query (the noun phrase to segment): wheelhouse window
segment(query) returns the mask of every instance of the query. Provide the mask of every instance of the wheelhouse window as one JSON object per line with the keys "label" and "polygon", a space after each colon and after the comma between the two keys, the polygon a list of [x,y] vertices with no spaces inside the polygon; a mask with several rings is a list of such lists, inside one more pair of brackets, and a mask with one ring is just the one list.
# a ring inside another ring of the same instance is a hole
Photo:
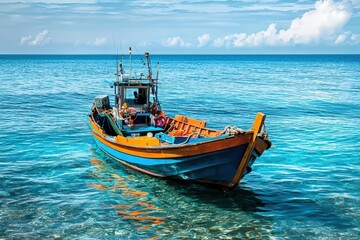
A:
{"label": "wheelhouse window", "polygon": [[135,87],[137,88],[131,87],[126,87],[124,93],[124,99],[126,103],[130,106],[137,107],[143,107],[143,106],[148,104],[148,88],[146,87]]}

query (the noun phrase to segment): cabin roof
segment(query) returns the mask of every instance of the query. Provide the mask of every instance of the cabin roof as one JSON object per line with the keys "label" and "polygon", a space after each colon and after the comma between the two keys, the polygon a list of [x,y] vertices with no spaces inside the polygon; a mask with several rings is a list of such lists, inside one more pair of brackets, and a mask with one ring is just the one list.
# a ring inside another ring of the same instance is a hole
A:
{"label": "cabin roof", "polygon": [[114,82],[114,86],[129,86],[133,87],[142,86],[153,86],[158,84],[158,83],[154,81],[155,82],[151,82],[148,80],[128,80],[130,81]]}

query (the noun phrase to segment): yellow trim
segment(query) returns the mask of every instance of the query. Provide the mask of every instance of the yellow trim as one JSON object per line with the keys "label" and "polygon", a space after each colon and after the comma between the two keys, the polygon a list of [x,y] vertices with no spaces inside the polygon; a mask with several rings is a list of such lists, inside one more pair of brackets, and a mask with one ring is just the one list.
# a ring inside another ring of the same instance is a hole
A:
{"label": "yellow trim", "polygon": [[141,137],[128,138],[120,136],[116,136],[118,137],[115,137],[116,142],[122,144],[126,145],[130,145],[142,147],[153,146],[160,146],[161,143],[160,140],[154,137],[140,136]]}
{"label": "yellow trim", "polygon": [[257,135],[261,129],[264,123],[266,116],[265,114],[259,112],[257,114],[252,127],[253,133],[253,135],[245,152],[242,159],[239,167],[237,170],[236,174],[235,174],[230,187],[232,187],[238,184],[240,180],[243,176],[247,165],[250,159],[255,146]]}

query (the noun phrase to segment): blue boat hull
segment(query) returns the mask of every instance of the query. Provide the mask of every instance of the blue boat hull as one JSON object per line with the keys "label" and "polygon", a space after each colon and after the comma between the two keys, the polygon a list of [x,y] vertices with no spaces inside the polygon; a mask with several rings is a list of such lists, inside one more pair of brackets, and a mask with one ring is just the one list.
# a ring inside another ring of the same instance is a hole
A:
{"label": "blue boat hull", "polygon": [[[223,150],[188,157],[172,158],[149,158],[139,157],[117,151],[101,142],[95,138],[96,143],[106,154],[125,165],[144,173],[158,177],[178,179],[225,186],[229,186],[236,172],[244,154],[247,148],[248,144],[245,144]],[[245,174],[249,171],[251,166],[249,165]],[[251,161],[251,165],[255,159]]]}

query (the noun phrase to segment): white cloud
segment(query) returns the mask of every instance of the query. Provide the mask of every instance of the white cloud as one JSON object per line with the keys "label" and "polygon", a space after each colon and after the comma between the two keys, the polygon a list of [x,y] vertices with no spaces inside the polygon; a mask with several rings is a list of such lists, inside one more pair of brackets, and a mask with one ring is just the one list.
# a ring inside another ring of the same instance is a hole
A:
{"label": "white cloud", "polygon": [[43,45],[48,43],[51,41],[51,37],[48,37],[49,30],[44,30],[43,31],[39,33],[38,33],[33,39],[31,35],[27,36],[21,38],[20,43],[21,44],[26,44],[35,46],[38,45]]}
{"label": "white cloud", "polygon": [[97,46],[101,46],[105,44],[107,41],[108,40],[104,37],[100,37],[102,38],[96,38],[95,40],[91,45]]}
{"label": "white cloud", "polygon": [[[340,43],[344,41],[345,36],[338,36],[344,26],[350,19],[352,15],[352,7],[351,2],[345,0],[341,2],[335,2],[332,0],[320,0],[315,3],[315,9],[306,12],[299,18],[292,20],[290,27],[287,29],[277,30],[274,23],[270,24],[266,30],[251,34],[241,33],[229,35],[214,40],[214,46],[219,47],[225,46],[228,47],[232,46],[235,47],[251,46],[268,45],[295,44],[304,44],[317,43],[323,40],[324,41],[333,43],[334,39],[338,38],[335,42]],[[352,38],[356,40],[356,35]]]}
{"label": "white cloud", "polygon": [[198,47],[203,47],[207,45],[211,39],[211,38],[210,34],[207,33],[205,34],[200,35],[197,39],[198,41]]}
{"label": "white cloud", "polygon": [[170,37],[166,39],[163,43],[164,46],[169,47],[176,47],[174,46],[186,47],[191,46],[191,43],[188,43],[184,41],[181,37],[177,36],[173,37]]}
{"label": "white cloud", "polygon": [[339,45],[340,44],[341,44],[346,41],[347,37],[348,39],[348,34],[346,33],[342,33],[342,35],[341,33],[335,41],[335,44]]}
{"label": "white cloud", "polygon": [[226,38],[226,42],[227,46],[234,45],[232,46],[238,47],[249,46],[270,45],[274,45],[279,42],[278,41],[276,26],[275,24],[270,24],[268,28],[264,31],[262,31],[248,35],[243,33],[231,35]]}
{"label": "white cloud", "polygon": [[30,34],[29,36],[23,37],[21,38],[20,43],[21,44],[25,44],[29,42],[30,42],[30,41],[32,37]]}
{"label": "white cloud", "polygon": [[47,43],[52,39],[49,37],[47,37],[48,33],[48,30],[45,30],[43,31],[38,34],[37,35],[33,41],[30,41],[30,45],[42,45]]}
{"label": "white cloud", "polygon": [[356,44],[360,43],[360,35],[358,34],[353,34],[353,33],[349,31],[347,32],[341,33],[335,41],[336,46],[337,45],[349,43],[347,44]]}
{"label": "white cloud", "polygon": [[348,22],[351,17],[352,13],[352,7],[350,2],[345,1],[336,3],[331,0],[325,0],[323,1],[317,1],[315,4],[315,10],[304,13],[302,17],[293,20],[289,29],[280,31],[279,34],[280,39],[284,42],[294,41],[292,42],[297,43],[307,43],[317,41],[323,38],[327,38],[331,37],[335,33],[342,29],[343,26]]}

